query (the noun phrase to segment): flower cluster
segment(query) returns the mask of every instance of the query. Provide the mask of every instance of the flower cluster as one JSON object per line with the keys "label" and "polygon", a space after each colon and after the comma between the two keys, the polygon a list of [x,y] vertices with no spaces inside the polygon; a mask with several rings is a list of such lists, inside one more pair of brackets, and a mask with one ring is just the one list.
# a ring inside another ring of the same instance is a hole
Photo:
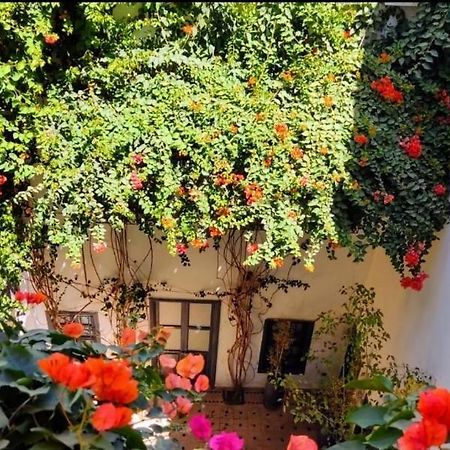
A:
{"label": "flower cluster", "polygon": [[254,183],[251,183],[245,187],[244,190],[244,194],[246,198],[247,204],[247,205],[251,205],[259,200],[263,197],[263,190],[258,184]]}
{"label": "flower cluster", "polygon": [[396,89],[390,77],[386,76],[374,81],[371,84],[371,89],[379,93],[381,97],[388,101],[392,103],[396,103],[398,104],[403,103],[403,95],[400,91]]}
{"label": "flower cluster", "polygon": [[[196,393],[206,392],[209,388],[209,380],[207,376],[201,373],[205,365],[205,361],[203,355],[195,355],[190,353],[182,359],[177,362],[175,359],[164,354],[160,356],[159,361],[161,367],[166,375],[165,380],[165,386],[168,392],[178,388],[189,392],[193,388]],[[177,414],[186,415],[189,413],[193,405],[191,401],[184,396],[178,396],[174,402],[163,401],[161,405],[164,413],[170,418],[175,418]]]}
{"label": "flower cluster", "polygon": [[407,277],[403,277],[400,281],[402,287],[405,288],[410,288],[414,290],[418,291],[422,290],[424,281],[426,279],[430,276],[424,272],[420,272],[420,273],[412,277],[408,276]]}
{"label": "flower cluster", "polygon": [[410,158],[416,159],[420,157],[422,153],[422,146],[419,134],[418,136],[417,134],[401,140],[399,145]]}
{"label": "flower cluster", "polygon": [[20,290],[15,293],[15,298],[17,301],[31,305],[32,304],[39,304],[43,302],[47,299],[46,295],[40,292],[20,291]]}
{"label": "flower cluster", "polygon": [[403,435],[398,441],[398,446],[399,450],[425,450],[433,446],[439,447],[447,441],[448,433],[450,429],[450,393],[447,389],[441,388],[436,388],[423,392],[420,396],[417,408],[422,417],[420,421],[412,424],[404,431]]}
{"label": "flower cluster", "polygon": [[406,266],[410,267],[414,267],[418,266],[420,262],[421,256],[425,249],[425,245],[422,243],[418,243],[420,244],[410,246],[405,254],[404,258],[404,262]]}
{"label": "flower cluster", "polygon": [[2,186],[5,185],[8,180],[6,176],[1,174],[0,175],[0,197],[2,194]]}
{"label": "flower cluster", "polygon": [[139,177],[137,173],[138,172],[133,171],[130,176],[130,180],[132,188],[135,190],[139,190],[143,189],[143,185],[142,181]]}

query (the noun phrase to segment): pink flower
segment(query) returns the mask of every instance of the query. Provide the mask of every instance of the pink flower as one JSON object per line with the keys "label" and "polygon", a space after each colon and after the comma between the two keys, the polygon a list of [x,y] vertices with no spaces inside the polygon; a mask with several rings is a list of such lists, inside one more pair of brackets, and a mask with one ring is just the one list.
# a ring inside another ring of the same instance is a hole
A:
{"label": "pink flower", "polygon": [[0,186],[4,185],[7,181],[7,177],[3,175],[0,175]]}
{"label": "pink flower", "polygon": [[178,412],[185,415],[189,414],[190,410],[192,409],[193,403],[189,400],[184,397],[180,396],[181,397],[177,397],[176,402]]}
{"label": "pink flower", "polygon": [[95,253],[100,254],[101,254],[105,252],[107,248],[107,244],[104,242],[97,242],[92,244],[93,249]]}
{"label": "pink flower", "polygon": [[133,171],[130,176],[130,181],[133,189],[135,190],[139,190],[143,189],[143,184],[136,171]]}
{"label": "pink flower", "polygon": [[171,402],[163,401],[161,404],[162,409],[163,413],[171,419],[173,419],[176,417],[177,413],[177,407],[175,403]]}
{"label": "pink flower", "polygon": [[203,392],[208,390],[209,388],[209,379],[206,375],[202,374],[197,377],[197,378],[194,385],[194,390],[197,392]]}
{"label": "pink flower", "polygon": [[190,380],[173,373],[170,373],[165,379],[165,385],[167,390],[179,389],[190,390],[192,389],[192,386]]}
{"label": "pink flower", "polygon": [[190,429],[194,437],[199,440],[204,442],[208,441],[211,437],[212,433],[212,424],[210,420],[206,418],[203,414],[195,414],[190,418],[188,422],[188,426]]}
{"label": "pink flower", "polygon": [[132,158],[133,162],[137,165],[139,165],[143,163],[143,158],[142,154],[136,154],[132,156]]}
{"label": "pink flower", "polygon": [[161,356],[160,354],[159,360],[160,366],[164,369],[173,369],[176,367],[177,361],[173,358],[167,355],[163,354]]}
{"label": "pink flower", "polygon": [[388,204],[392,203],[395,198],[395,196],[391,194],[385,194],[383,200],[384,204]]}
{"label": "pink flower", "polygon": [[237,432],[224,432],[215,435],[209,440],[208,444],[211,450],[242,450],[244,447],[244,440],[238,436]]}
{"label": "pink flower", "polygon": [[176,246],[176,250],[179,255],[185,254],[188,248],[188,246],[182,243],[177,243]]}
{"label": "pink flower", "polygon": [[315,441],[309,438],[308,436],[304,435],[291,435],[290,438],[288,445],[287,450],[318,450],[318,447]]}

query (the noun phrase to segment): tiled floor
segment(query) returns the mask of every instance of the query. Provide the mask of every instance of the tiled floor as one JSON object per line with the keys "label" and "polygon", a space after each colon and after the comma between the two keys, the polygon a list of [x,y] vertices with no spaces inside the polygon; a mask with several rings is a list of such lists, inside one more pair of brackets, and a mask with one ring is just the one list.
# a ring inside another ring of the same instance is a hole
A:
{"label": "tiled floor", "polygon": [[[213,424],[214,432],[227,431],[236,431],[245,441],[245,450],[285,450],[290,434],[306,434],[316,439],[317,431],[311,427],[293,423],[292,416],[287,413],[283,413],[282,409],[275,411],[267,411],[262,404],[262,392],[246,392],[244,405],[227,405],[223,403],[221,391],[213,391],[205,397],[202,412],[210,418]],[[179,440],[183,450],[193,450],[200,447],[199,442],[194,439],[186,433],[172,433],[173,437]]]}

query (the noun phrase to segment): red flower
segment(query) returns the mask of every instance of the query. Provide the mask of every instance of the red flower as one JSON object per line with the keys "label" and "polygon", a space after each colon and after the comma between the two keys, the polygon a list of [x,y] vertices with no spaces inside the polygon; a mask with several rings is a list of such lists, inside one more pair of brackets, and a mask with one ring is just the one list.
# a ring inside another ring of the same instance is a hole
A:
{"label": "red flower", "polygon": [[416,134],[411,137],[407,138],[406,138],[400,141],[400,145],[407,155],[412,158],[416,159],[420,157],[422,153],[422,146],[419,135]]}
{"label": "red flower", "polygon": [[70,322],[63,325],[62,331],[65,335],[75,339],[79,338],[83,333],[84,331],[84,327],[81,323],[77,322]]}
{"label": "red flower", "polygon": [[378,80],[374,80],[371,84],[371,89],[377,91],[384,99],[393,103],[403,103],[403,94],[396,89],[390,77],[386,76]]}
{"label": "red flower", "polygon": [[389,204],[393,202],[395,198],[395,196],[391,194],[385,194],[383,200],[384,205]]}
{"label": "red flower", "polygon": [[263,197],[263,191],[261,187],[257,184],[255,183],[251,183],[244,188],[244,193],[247,201],[247,205],[251,205],[259,200]]}
{"label": "red flower", "polygon": [[398,446],[399,450],[426,450],[432,446],[441,446],[446,441],[447,435],[447,426],[428,420],[421,420],[423,421],[411,425],[405,430],[403,436],[398,441]]}
{"label": "red flower", "polygon": [[140,190],[143,188],[143,184],[137,173],[138,172],[133,171],[130,176],[130,181],[133,189],[136,190]]}
{"label": "red flower", "polygon": [[188,246],[185,244],[181,243],[177,243],[176,246],[176,250],[179,255],[181,255],[185,254],[188,249]]}
{"label": "red flower", "polygon": [[4,185],[7,181],[7,177],[3,175],[0,175],[0,186]]}
{"label": "red flower", "polygon": [[354,141],[358,144],[363,145],[367,145],[369,141],[369,139],[363,134],[358,134],[354,136]]}
{"label": "red flower", "polygon": [[414,267],[418,265],[420,261],[420,253],[414,248],[412,247],[408,249],[408,250],[404,257],[405,266],[406,265],[410,267]]}
{"label": "red flower", "polygon": [[40,292],[34,293],[36,292],[21,291],[17,291],[15,294],[15,298],[16,300],[21,302],[25,302],[28,304],[39,304],[43,302],[47,299],[46,295]]}
{"label": "red flower", "polygon": [[274,126],[274,130],[276,134],[279,139],[283,140],[287,138],[289,134],[289,130],[287,125],[284,123],[276,123]]}
{"label": "red flower", "polygon": [[424,419],[440,423],[450,428],[450,391],[444,388],[434,388],[421,393],[417,407],[418,410]]}
{"label": "red flower", "polygon": [[96,430],[100,432],[123,427],[129,424],[132,416],[132,412],[130,408],[125,407],[121,406],[117,407],[111,403],[106,403],[99,406],[96,410],[92,416],[91,421],[93,426]]}
{"label": "red flower", "polygon": [[248,244],[247,247],[247,254],[248,252],[250,256],[251,255],[258,251],[259,247],[259,245],[258,243],[254,243],[252,244]]}
{"label": "red flower", "polygon": [[417,275],[414,277],[403,277],[401,280],[401,286],[406,289],[406,288],[410,288],[417,291],[420,291],[423,287],[424,280],[429,277],[426,273],[422,272],[421,273]]}
{"label": "red flower", "polygon": [[48,357],[38,360],[37,364],[43,372],[47,374],[52,380],[59,383],[62,379],[61,375],[65,367],[70,364],[71,360],[68,356],[58,352],[56,352]]}
{"label": "red flower", "polygon": [[44,42],[49,45],[53,45],[57,43],[59,39],[59,37],[57,34],[53,33],[49,34],[44,35]]}
{"label": "red flower", "polygon": [[436,184],[433,188],[433,192],[438,196],[444,196],[446,193],[446,187],[442,184],[438,183],[440,184]]}
{"label": "red flower", "polygon": [[88,368],[95,377],[92,388],[96,396],[99,401],[109,401],[115,403],[129,404],[138,397],[137,381],[132,378],[132,370],[122,361],[108,361],[98,358],[89,358],[85,363]]}

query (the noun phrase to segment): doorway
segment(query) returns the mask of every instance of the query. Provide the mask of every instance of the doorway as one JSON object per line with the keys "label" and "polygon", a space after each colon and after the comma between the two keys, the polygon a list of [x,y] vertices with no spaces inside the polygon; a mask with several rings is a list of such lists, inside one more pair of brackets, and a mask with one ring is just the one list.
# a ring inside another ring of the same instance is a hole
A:
{"label": "doorway", "polygon": [[193,300],[171,299],[150,299],[150,327],[162,326],[170,331],[171,335],[167,342],[165,353],[180,359],[189,353],[203,354],[205,360],[205,368],[203,372],[209,379],[212,387],[215,383],[218,342],[221,302],[216,300]]}

